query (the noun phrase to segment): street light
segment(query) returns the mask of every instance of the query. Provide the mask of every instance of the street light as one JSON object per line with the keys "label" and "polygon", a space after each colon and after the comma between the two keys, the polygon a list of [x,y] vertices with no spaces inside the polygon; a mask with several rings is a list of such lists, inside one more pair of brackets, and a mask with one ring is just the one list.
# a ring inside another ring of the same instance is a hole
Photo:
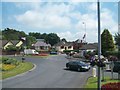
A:
{"label": "street light", "polygon": [[[98,17],[98,60],[100,63],[101,50],[101,36],[100,23],[100,5],[99,0],[97,1],[97,5]],[[101,90],[101,69],[98,65],[98,90]]]}
{"label": "street light", "polygon": [[86,23],[84,21],[83,24],[85,26],[84,30],[85,28],[85,35],[84,33],[85,40],[85,44],[86,42]]}
{"label": "street light", "polygon": [[118,33],[120,33],[120,22],[118,25]]}

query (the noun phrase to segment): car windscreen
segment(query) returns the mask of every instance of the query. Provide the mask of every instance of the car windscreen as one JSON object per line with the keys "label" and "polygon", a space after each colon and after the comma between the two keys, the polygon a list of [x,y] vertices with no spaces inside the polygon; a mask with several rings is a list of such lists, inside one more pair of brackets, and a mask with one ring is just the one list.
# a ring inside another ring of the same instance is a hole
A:
{"label": "car windscreen", "polygon": [[82,65],[88,65],[84,62],[80,61],[79,64]]}

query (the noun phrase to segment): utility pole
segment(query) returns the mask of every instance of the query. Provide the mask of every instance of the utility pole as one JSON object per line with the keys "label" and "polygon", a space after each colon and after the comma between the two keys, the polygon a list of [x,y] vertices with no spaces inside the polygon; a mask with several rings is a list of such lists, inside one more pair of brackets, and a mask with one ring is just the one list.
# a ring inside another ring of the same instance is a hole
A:
{"label": "utility pole", "polygon": [[[98,18],[98,62],[100,62],[101,50],[101,36],[100,23],[100,4],[99,0],[98,0],[97,4]],[[98,65],[98,90],[101,90],[101,69]]]}

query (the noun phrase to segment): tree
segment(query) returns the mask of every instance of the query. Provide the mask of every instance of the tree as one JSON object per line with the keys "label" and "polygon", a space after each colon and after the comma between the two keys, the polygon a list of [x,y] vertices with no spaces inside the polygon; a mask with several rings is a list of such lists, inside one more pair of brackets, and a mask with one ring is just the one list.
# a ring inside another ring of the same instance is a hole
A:
{"label": "tree", "polygon": [[45,39],[48,35],[49,34],[44,33],[41,35],[41,39]]}
{"label": "tree", "polygon": [[20,49],[21,48],[17,48],[17,47],[13,45],[9,45],[6,49],[6,51],[10,52],[13,51],[19,51]]}
{"label": "tree", "polygon": [[29,48],[30,48],[32,44],[34,44],[36,42],[36,38],[32,36],[27,36],[25,43],[28,49]]}
{"label": "tree", "polygon": [[53,46],[54,45],[60,41],[60,38],[56,35],[58,34],[52,33],[48,34],[45,38],[45,41]]}
{"label": "tree", "polygon": [[2,40],[2,31],[0,29],[0,40]]}
{"label": "tree", "polygon": [[41,34],[36,32],[37,33],[31,32],[30,31],[29,36],[35,37],[36,39],[40,39],[41,38]]}
{"label": "tree", "polygon": [[19,40],[21,36],[22,37],[28,36],[22,31],[18,31],[14,29],[7,28],[2,31],[3,39],[10,40]]}
{"label": "tree", "polygon": [[104,29],[103,33],[101,35],[101,42],[102,50],[102,54],[105,55],[105,52],[108,51],[112,51],[116,48],[114,48],[114,44],[112,36],[108,30],[109,29]]}
{"label": "tree", "polygon": [[119,52],[120,50],[120,33],[116,33],[118,34],[115,34],[115,37],[116,45],[118,45]]}

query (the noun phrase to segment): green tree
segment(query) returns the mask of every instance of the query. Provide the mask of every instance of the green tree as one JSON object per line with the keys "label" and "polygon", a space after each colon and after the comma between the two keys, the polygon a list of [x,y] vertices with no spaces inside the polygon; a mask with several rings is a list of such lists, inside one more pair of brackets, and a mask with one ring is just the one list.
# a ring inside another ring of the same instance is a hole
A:
{"label": "green tree", "polygon": [[18,31],[14,29],[7,28],[2,31],[3,39],[10,40],[19,40],[21,36],[22,37],[28,36],[22,31]]}
{"label": "green tree", "polygon": [[40,39],[41,38],[41,34],[36,32],[37,33],[31,32],[30,31],[29,36],[35,37],[36,39]]}
{"label": "green tree", "polygon": [[6,51],[10,52],[13,51],[19,51],[20,49],[13,45],[9,45],[6,49]]}
{"label": "green tree", "polygon": [[54,45],[60,41],[60,38],[56,35],[58,34],[52,33],[48,34],[45,38],[45,41],[53,46]]}
{"label": "green tree", "polygon": [[34,44],[36,42],[36,38],[32,36],[27,36],[26,39],[25,43],[27,46],[27,48],[30,48],[32,44]]}
{"label": "green tree", "polygon": [[113,40],[112,36],[109,31],[108,29],[104,29],[104,30],[101,36],[101,44],[102,50],[102,54],[105,55],[105,52],[108,51],[113,51],[115,49]]}
{"label": "green tree", "polygon": [[0,29],[0,40],[2,40],[2,31]]}
{"label": "green tree", "polygon": [[116,45],[118,45],[119,52],[120,50],[120,33],[116,33],[118,34],[115,34],[115,37]]}
{"label": "green tree", "polygon": [[41,39],[45,39],[48,35],[49,34],[44,33],[41,35]]}

